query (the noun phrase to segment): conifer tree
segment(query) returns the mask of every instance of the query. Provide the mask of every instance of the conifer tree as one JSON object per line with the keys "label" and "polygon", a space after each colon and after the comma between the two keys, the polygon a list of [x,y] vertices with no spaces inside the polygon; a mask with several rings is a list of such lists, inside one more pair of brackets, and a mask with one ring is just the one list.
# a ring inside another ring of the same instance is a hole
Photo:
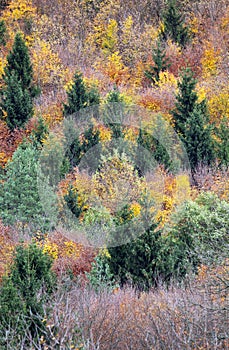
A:
{"label": "conifer tree", "polygon": [[176,97],[175,109],[172,112],[175,124],[175,128],[185,145],[192,171],[195,170],[199,163],[210,165],[215,159],[214,152],[214,146],[211,134],[211,127],[209,122],[206,99],[198,103],[198,96],[195,90],[196,82],[190,69],[186,69],[182,75],[182,79],[178,84],[179,92]]}
{"label": "conifer tree", "polygon": [[3,78],[4,82],[4,85],[0,92],[1,98],[0,106],[2,111],[2,117],[6,118],[6,122],[10,129],[13,129],[17,127],[21,128],[33,114],[32,99],[39,91],[34,86],[32,81],[33,79],[33,72],[30,60],[28,49],[20,33],[16,33],[12,50],[7,57],[7,64],[4,70]]}
{"label": "conifer tree", "polygon": [[159,81],[160,72],[162,72],[168,69],[170,65],[166,56],[165,50],[163,48],[160,41],[157,41],[156,47],[152,49],[152,56],[154,64],[153,67],[151,64],[148,71],[147,69],[145,72],[146,77],[152,81],[152,82]]}
{"label": "conifer tree", "polygon": [[[161,232],[158,228],[158,223],[152,223],[151,227],[147,229],[144,233],[134,238],[129,243],[109,248],[110,259],[108,261],[111,273],[118,282],[122,285],[129,282],[139,289],[148,289],[151,287],[156,285],[157,281],[157,261],[160,250]],[[127,207],[123,209],[120,219],[122,223],[127,223],[130,219],[130,209]],[[128,231],[124,234],[128,234]]]}
{"label": "conifer tree", "polygon": [[27,89],[23,89],[21,82],[17,77],[14,71],[12,71],[11,75],[7,77],[5,81],[7,85],[3,88],[2,95],[1,103],[0,105],[2,109],[6,114],[6,120],[8,127],[12,130],[16,128],[16,127],[21,128],[33,114],[33,107],[31,98],[29,93]]}
{"label": "conifer tree", "polygon": [[35,88],[33,85],[33,70],[30,58],[28,49],[24,40],[21,33],[17,33],[15,36],[13,47],[11,51],[7,57],[7,64],[4,70],[4,79],[7,83],[7,79],[14,73],[16,80],[20,81],[22,89],[27,90],[30,94],[32,98],[35,93]]}
{"label": "conifer tree", "polygon": [[170,38],[176,43],[183,47],[185,47],[190,40],[191,36],[190,37],[189,29],[185,24],[182,15],[179,10],[177,5],[176,0],[168,0],[167,5],[167,7],[163,15],[163,23],[164,27],[162,33],[162,38],[166,40]]}
{"label": "conifer tree", "polygon": [[36,148],[32,144],[22,143],[14,153],[12,160],[7,164],[6,171],[0,191],[2,195],[0,199],[0,216],[6,224],[13,224],[16,222],[20,222],[23,227],[29,224],[32,229],[38,227],[36,226],[43,227],[47,224],[47,221],[40,200],[37,181],[38,171],[38,156],[39,154]]}
{"label": "conifer tree", "polygon": [[64,105],[64,114],[65,116],[70,115],[81,110],[83,108],[88,107],[94,105],[98,105],[100,101],[100,97],[98,92],[96,88],[87,89],[83,81],[82,73],[78,72],[76,72],[74,76],[74,80],[73,85],[69,91],[67,93],[68,103]]}
{"label": "conifer tree", "polygon": [[6,44],[6,31],[7,33],[5,22],[6,21],[2,20],[0,22],[0,45],[1,45],[5,46]]}

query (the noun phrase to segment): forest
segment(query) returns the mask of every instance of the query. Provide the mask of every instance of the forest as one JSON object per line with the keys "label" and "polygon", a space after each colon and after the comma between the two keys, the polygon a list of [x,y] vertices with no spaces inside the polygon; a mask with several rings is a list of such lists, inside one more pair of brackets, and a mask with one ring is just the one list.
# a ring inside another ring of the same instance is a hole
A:
{"label": "forest", "polygon": [[0,350],[117,350],[229,350],[229,1],[223,0],[0,0]]}

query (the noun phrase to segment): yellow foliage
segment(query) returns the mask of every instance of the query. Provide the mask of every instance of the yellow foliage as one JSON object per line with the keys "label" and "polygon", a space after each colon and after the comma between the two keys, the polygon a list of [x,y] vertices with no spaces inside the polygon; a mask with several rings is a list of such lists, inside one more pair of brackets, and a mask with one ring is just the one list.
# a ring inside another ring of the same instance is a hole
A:
{"label": "yellow foliage", "polygon": [[43,40],[37,39],[33,46],[32,57],[32,61],[34,73],[34,80],[36,84],[42,88],[42,90],[47,89],[52,89],[60,84],[64,82],[66,74],[66,70],[65,70],[60,58],[59,58],[58,54],[53,52],[49,43],[48,43]]}
{"label": "yellow foliage", "polygon": [[130,205],[130,209],[132,212],[134,217],[136,217],[140,215],[141,211],[141,205],[138,203],[136,202]]}
{"label": "yellow foliage", "polygon": [[124,130],[124,139],[132,142],[135,144],[136,144],[139,130],[132,127],[126,127]]}
{"label": "yellow foliage", "polygon": [[229,88],[225,86],[220,92],[216,93],[215,93],[210,97],[208,101],[208,105],[211,121],[218,123],[221,121],[223,117],[227,117],[229,120]]}
{"label": "yellow foliage", "polygon": [[128,16],[124,23],[123,22],[122,35],[122,41],[123,45],[129,45],[132,40],[133,32],[133,20],[132,16]]}
{"label": "yellow foliage", "polygon": [[198,85],[197,83],[197,87],[198,101],[199,103],[205,99],[206,99],[207,95],[207,93],[206,88],[202,86],[198,86]]}
{"label": "yellow foliage", "polygon": [[112,212],[116,210],[119,204],[124,202],[127,203],[135,203],[138,198],[140,198],[145,189],[145,181],[137,175],[133,165],[128,159],[125,154],[119,155],[115,153],[106,159],[103,160],[101,167],[100,172],[95,173],[92,178],[93,187],[96,195],[100,200],[104,206]]}
{"label": "yellow foliage", "polygon": [[115,52],[109,56],[105,62],[103,60],[98,61],[94,66],[96,70],[101,71],[101,72],[109,77],[111,81],[118,85],[124,82],[127,82],[130,76],[128,71],[128,67],[127,67],[123,64],[121,56],[117,50],[116,52]]}
{"label": "yellow foliage", "polygon": [[116,49],[117,51],[118,38],[118,34],[117,36],[118,30],[118,25],[116,21],[117,20],[111,19],[108,24],[106,29],[104,33],[102,33],[101,44],[101,48],[103,52],[105,55],[109,55],[115,52]]}
{"label": "yellow foliage", "polygon": [[191,192],[189,177],[185,174],[179,174],[176,176],[168,175],[164,170],[159,167],[155,173],[152,179],[148,179],[147,184],[148,190],[152,199],[153,199],[155,203],[155,207],[151,209],[157,209],[156,215],[156,219],[161,222],[162,227],[169,219],[170,215],[176,206],[181,204],[184,201],[190,198]]}
{"label": "yellow foliage", "polygon": [[[28,25],[32,25],[31,24],[33,20],[36,16],[36,9],[33,5],[31,0],[11,0],[9,4],[3,12],[0,19],[4,20],[7,26],[9,31],[8,33],[11,39],[13,38],[15,32],[21,30],[27,29]],[[32,38],[28,36],[28,40],[29,42]]]}
{"label": "yellow foliage", "polygon": [[208,78],[217,74],[217,70],[218,64],[221,60],[221,55],[220,50],[216,50],[214,47],[212,42],[208,41],[205,45],[205,47],[203,55],[201,60],[202,66],[202,70],[203,78],[207,79]]}
{"label": "yellow foliage", "polygon": [[44,253],[48,253],[53,259],[57,259],[58,257],[58,247],[56,243],[52,242],[46,241],[43,246],[43,251]]}
{"label": "yellow foliage", "polygon": [[99,136],[100,142],[105,143],[111,140],[112,134],[112,133],[109,128],[108,128],[103,125],[99,125],[97,128],[99,131]]}
{"label": "yellow foliage", "polygon": [[48,105],[42,105],[39,109],[35,109],[35,115],[42,115],[43,118],[49,127],[52,127],[57,125],[61,123],[63,119],[63,106],[60,104],[53,102]]}
{"label": "yellow foliage", "polygon": [[156,81],[154,83],[160,90],[169,89],[167,88],[171,89],[172,88],[177,89],[177,80],[175,76],[171,73],[167,72],[169,71],[159,72],[159,81],[154,80]]}

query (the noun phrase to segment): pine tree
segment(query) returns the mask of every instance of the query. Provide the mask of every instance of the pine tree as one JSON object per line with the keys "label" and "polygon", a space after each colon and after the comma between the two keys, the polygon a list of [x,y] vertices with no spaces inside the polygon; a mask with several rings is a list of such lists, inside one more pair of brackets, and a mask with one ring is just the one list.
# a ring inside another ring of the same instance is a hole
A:
{"label": "pine tree", "polygon": [[178,11],[178,6],[176,2],[176,0],[168,0],[167,7],[163,15],[163,22],[164,28],[162,32],[162,38],[166,40],[170,38],[176,43],[182,46],[183,47],[185,47],[190,40],[191,38],[190,34],[189,29],[185,24],[182,16],[179,10]]}
{"label": "pine tree", "polygon": [[64,114],[65,116],[70,115],[81,110],[83,108],[88,107],[94,105],[98,105],[100,101],[100,97],[98,92],[96,88],[94,87],[90,89],[87,89],[83,81],[82,73],[78,72],[76,72],[74,76],[74,81],[73,85],[69,91],[67,93],[68,103],[64,105]]}
{"label": "pine tree", "polygon": [[198,96],[195,90],[196,82],[190,69],[186,69],[183,74],[181,82],[178,83],[179,91],[176,97],[175,109],[172,112],[175,124],[175,128],[185,145],[192,171],[195,170],[198,165],[202,163],[210,165],[215,160],[213,140],[211,134],[211,127],[209,122],[206,99],[199,103],[198,100]]}
{"label": "pine tree", "polygon": [[161,43],[160,41],[157,41],[157,44],[155,48],[153,48],[152,52],[152,56],[154,64],[153,67],[151,64],[148,71],[147,69],[145,72],[146,77],[152,81],[152,82],[159,81],[160,73],[168,69],[170,65],[166,56],[165,50],[162,48]]}

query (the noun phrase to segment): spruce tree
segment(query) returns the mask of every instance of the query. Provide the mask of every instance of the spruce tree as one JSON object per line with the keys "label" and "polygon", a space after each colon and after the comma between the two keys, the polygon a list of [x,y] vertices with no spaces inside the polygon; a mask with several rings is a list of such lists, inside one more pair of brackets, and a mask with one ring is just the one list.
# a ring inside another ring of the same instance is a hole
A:
{"label": "spruce tree", "polygon": [[17,222],[20,222],[23,228],[29,226],[31,230],[35,230],[39,227],[47,227],[47,221],[40,199],[37,181],[38,171],[38,161],[39,153],[33,145],[29,144],[21,144],[14,153],[12,160],[8,162],[6,169],[6,173],[3,177],[3,182],[1,185],[0,193],[2,193],[0,200],[0,216],[3,220],[5,224],[12,225]]}
{"label": "spruce tree", "polygon": [[32,117],[33,113],[33,107],[31,97],[27,89],[23,89],[22,84],[20,80],[18,80],[17,76],[13,70],[11,75],[7,77],[5,81],[7,85],[3,88],[2,95],[1,103],[0,105],[2,109],[6,114],[6,122],[8,126],[11,130],[15,129],[16,127],[20,128],[23,127],[26,122]]}
{"label": "spruce tree", "polygon": [[79,111],[83,108],[88,107],[94,105],[98,105],[100,101],[100,97],[98,92],[96,88],[94,87],[88,90],[83,81],[82,73],[78,72],[76,72],[74,76],[74,80],[73,85],[69,91],[67,93],[67,100],[68,98],[67,104],[64,104],[64,114],[65,116],[70,115]]}
{"label": "spruce tree", "polygon": [[6,27],[5,22],[6,21],[2,20],[0,22],[0,45],[1,45],[5,46],[6,44],[6,34],[7,30]]}
{"label": "spruce tree", "polygon": [[23,127],[24,125],[33,114],[32,99],[38,91],[33,84],[33,72],[30,60],[28,49],[20,33],[16,33],[12,50],[7,57],[7,63],[3,75],[4,85],[0,92],[1,98],[0,106],[2,111],[2,117],[6,118],[6,122],[10,129],[19,128]]}
{"label": "spruce tree", "polygon": [[28,90],[32,98],[35,92],[35,88],[33,85],[33,70],[30,58],[28,49],[24,40],[21,33],[17,33],[15,37],[13,47],[11,51],[7,57],[7,64],[4,70],[4,79],[7,83],[8,78],[14,73],[16,79],[21,82],[21,86],[23,90]]}
{"label": "spruce tree", "polygon": [[217,152],[217,158],[219,159],[219,163],[221,167],[229,167],[229,127],[228,118],[224,117],[219,126],[216,130],[216,135],[218,139],[217,146],[216,144]]}
{"label": "spruce tree", "polygon": [[[34,340],[42,335],[45,330],[46,322],[44,319],[44,304],[50,297],[56,286],[56,280],[54,274],[51,270],[52,264],[53,262],[50,256],[42,251],[42,249],[35,244],[31,244],[26,247],[20,245],[16,248],[16,252],[9,276],[5,276],[0,291],[0,346],[7,346],[5,336],[5,332],[11,327],[17,329],[17,334],[15,334],[15,340],[25,335],[25,331],[29,331]],[[17,348],[16,341],[15,342],[15,348]]]}
{"label": "spruce tree", "polygon": [[[126,283],[131,283],[136,287],[144,290],[156,285],[158,276],[157,265],[157,260],[160,253],[161,232],[158,228],[158,223],[152,223],[151,227],[147,229],[144,233],[135,238],[130,242],[126,244],[114,247],[110,247],[108,250],[111,258],[108,261],[111,273],[120,284],[122,286]],[[122,221],[128,222],[130,215],[130,210],[125,207],[122,217]]]}
{"label": "spruce tree", "polygon": [[163,15],[163,23],[164,27],[162,33],[162,38],[166,40],[170,38],[173,41],[179,45],[183,47],[185,47],[190,40],[191,38],[190,34],[189,29],[185,24],[182,15],[178,9],[178,4],[177,6],[176,0],[168,0],[167,5],[167,7]]}
{"label": "spruce tree", "polygon": [[159,81],[160,72],[162,72],[168,69],[170,65],[166,56],[165,50],[163,48],[160,41],[157,41],[156,47],[152,49],[152,58],[154,63],[153,67],[151,64],[148,71],[147,69],[145,72],[146,77],[152,81],[152,82]]}
{"label": "spruce tree", "polygon": [[178,84],[179,92],[176,97],[175,109],[172,112],[175,124],[175,129],[178,133],[186,148],[192,170],[194,171],[199,164],[206,164],[210,165],[215,159],[214,152],[214,146],[211,134],[211,128],[209,121],[206,99],[198,103],[198,96],[195,90],[196,82],[190,69],[186,69],[183,74],[182,79]]}

